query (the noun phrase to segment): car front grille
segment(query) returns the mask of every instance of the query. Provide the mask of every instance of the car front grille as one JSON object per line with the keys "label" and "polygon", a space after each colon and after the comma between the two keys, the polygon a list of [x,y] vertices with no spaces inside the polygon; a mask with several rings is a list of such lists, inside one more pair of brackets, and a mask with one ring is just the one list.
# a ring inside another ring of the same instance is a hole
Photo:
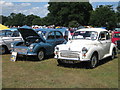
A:
{"label": "car front grille", "polygon": [[21,48],[15,48],[14,51],[20,53],[18,52],[23,53],[27,53],[27,49]]}
{"label": "car front grille", "polygon": [[78,51],[71,51],[67,50],[63,50],[59,52],[62,52],[60,53],[61,57],[72,58],[78,58],[79,56],[78,52],[79,53]]}

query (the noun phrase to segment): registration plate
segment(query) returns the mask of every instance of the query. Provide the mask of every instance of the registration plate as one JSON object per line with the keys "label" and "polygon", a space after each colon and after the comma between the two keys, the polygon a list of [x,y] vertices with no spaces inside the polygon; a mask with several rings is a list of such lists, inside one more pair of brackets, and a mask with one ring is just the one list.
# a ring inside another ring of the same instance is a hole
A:
{"label": "registration plate", "polygon": [[17,58],[17,52],[12,52],[11,57],[11,59],[10,60],[15,62]]}

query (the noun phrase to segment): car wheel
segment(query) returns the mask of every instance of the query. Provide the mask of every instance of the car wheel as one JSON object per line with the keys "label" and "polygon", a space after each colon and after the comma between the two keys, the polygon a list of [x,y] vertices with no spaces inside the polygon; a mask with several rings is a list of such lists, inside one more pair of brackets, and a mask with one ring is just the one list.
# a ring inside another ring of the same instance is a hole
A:
{"label": "car wheel", "polygon": [[98,58],[96,54],[93,54],[90,61],[89,62],[89,68],[92,69],[96,67],[98,63]]}
{"label": "car wheel", "polygon": [[112,61],[115,57],[115,50],[113,50],[112,53],[111,59]]}
{"label": "car wheel", "polygon": [[0,46],[0,54],[5,54],[7,51],[6,47],[2,46]]}
{"label": "car wheel", "polygon": [[62,60],[58,59],[57,61],[59,65],[63,65],[63,64]]}
{"label": "car wheel", "polygon": [[40,61],[44,59],[45,55],[44,50],[40,50],[38,53],[38,58]]}

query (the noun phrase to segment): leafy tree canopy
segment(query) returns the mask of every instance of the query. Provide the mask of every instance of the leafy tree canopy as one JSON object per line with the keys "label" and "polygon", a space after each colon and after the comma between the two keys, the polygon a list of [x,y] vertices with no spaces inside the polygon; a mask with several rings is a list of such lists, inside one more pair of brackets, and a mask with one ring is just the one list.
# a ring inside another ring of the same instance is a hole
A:
{"label": "leafy tree canopy", "polygon": [[104,6],[102,5],[100,6],[93,11],[91,13],[90,24],[94,26],[102,27],[106,27],[110,29],[116,26],[116,16],[114,11],[111,5],[106,5]]}
{"label": "leafy tree canopy", "polygon": [[51,24],[59,25],[63,26],[67,26],[70,24],[68,23],[72,21],[76,21],[80,24],[83,25],[87,25],[90,17],[90,12],[92,9],[92,5],[88,2],[49,2],[49,5],[48,10],[51,12],[48,14],[49,22],[51,21]]}

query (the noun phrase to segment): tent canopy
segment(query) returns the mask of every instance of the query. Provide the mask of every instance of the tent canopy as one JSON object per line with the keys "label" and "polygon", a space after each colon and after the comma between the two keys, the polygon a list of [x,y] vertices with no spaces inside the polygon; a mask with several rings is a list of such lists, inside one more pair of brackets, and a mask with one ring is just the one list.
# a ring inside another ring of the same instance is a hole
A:
{"label": "tent canopy", "polygon": [[1,24],[0,25],[0,30],[9,29],[8,27]]}

